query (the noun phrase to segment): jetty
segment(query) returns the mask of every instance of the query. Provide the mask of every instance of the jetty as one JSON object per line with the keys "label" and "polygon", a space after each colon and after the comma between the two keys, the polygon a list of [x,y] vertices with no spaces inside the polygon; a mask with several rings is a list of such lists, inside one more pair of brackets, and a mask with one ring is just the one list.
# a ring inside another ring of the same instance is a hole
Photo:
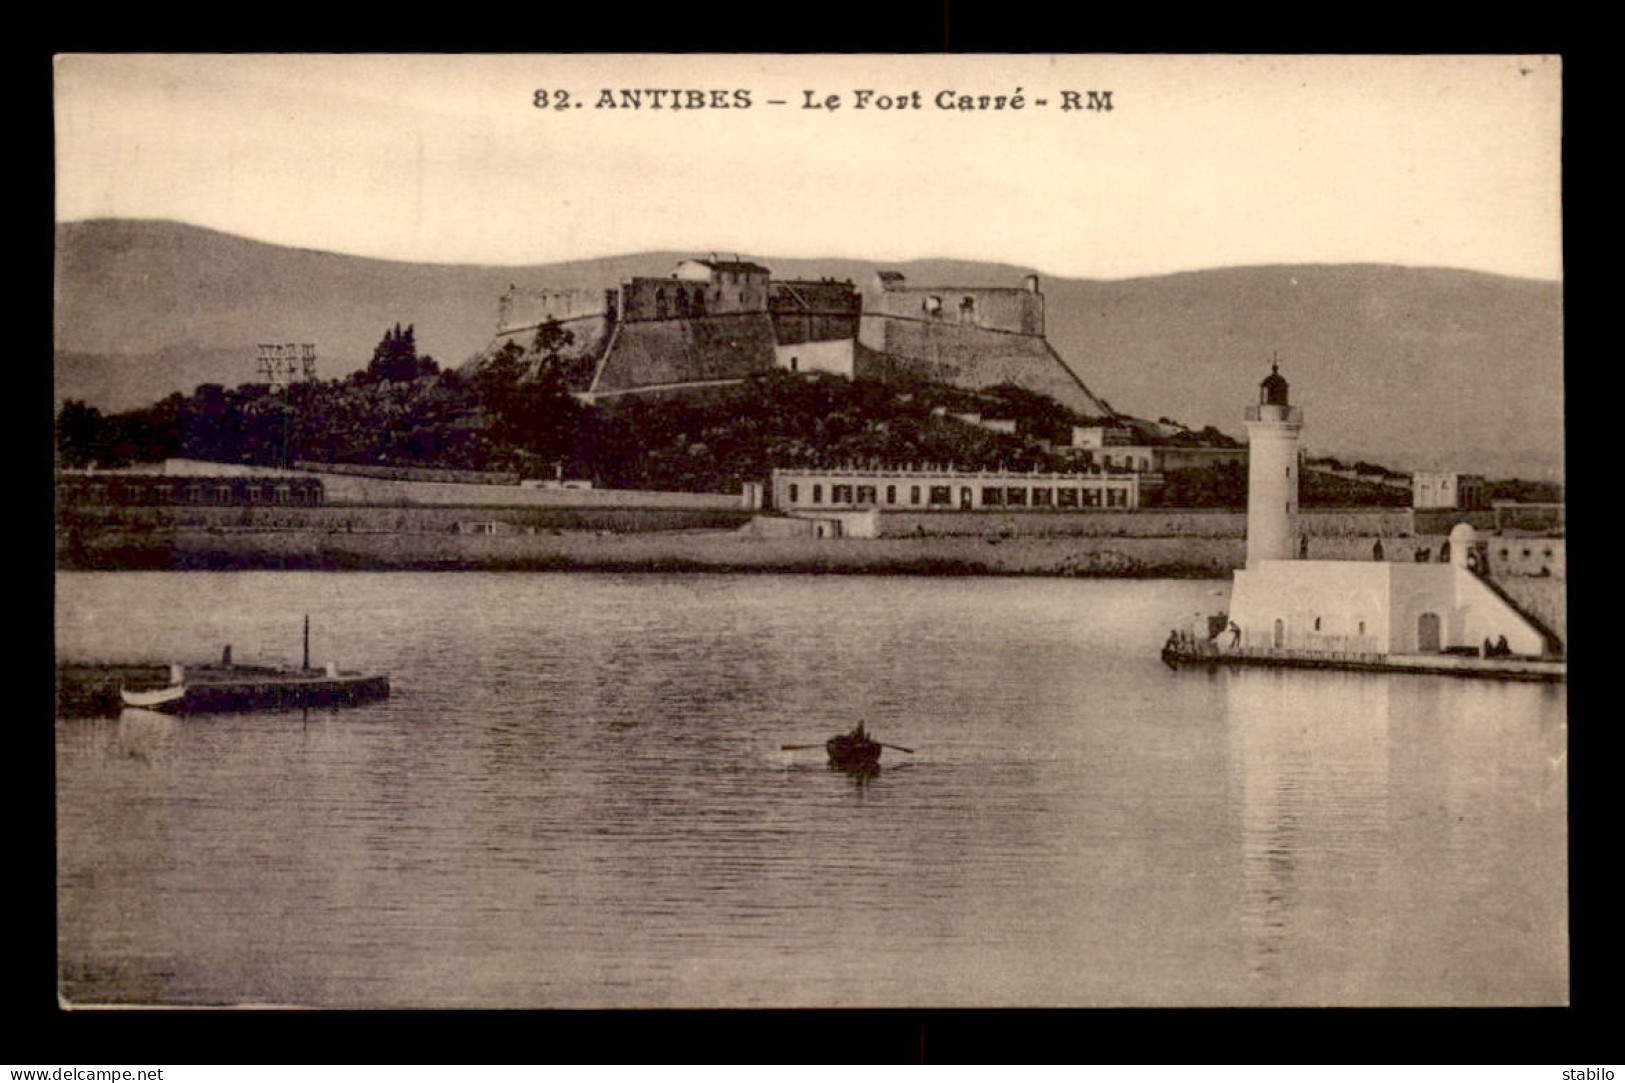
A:
{"label": "jetty", "polygon": [[1228,650],[1207,643],[1165,647],[1161,658],[1172,668],[1258,667],[1349,670],[1372,672],[1424,674],[1519,681],[1558,682],[1567,680],[1567,662],[1561,659],[1533,657],[1490,657],[1453,653],[1424,654],[1345,651],[1319,651],[1299,649],[1243,646]]}

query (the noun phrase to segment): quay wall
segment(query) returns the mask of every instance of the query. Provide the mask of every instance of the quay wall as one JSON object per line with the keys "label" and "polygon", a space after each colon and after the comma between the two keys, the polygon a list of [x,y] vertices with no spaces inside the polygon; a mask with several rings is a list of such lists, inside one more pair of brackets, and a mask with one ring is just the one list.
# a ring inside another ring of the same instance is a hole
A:
{"label": "quay wall", "polygon": [[1224,578],[1244,557],[1244,545],[1236,539],[1148,538],[915,538],[863,540],[749,536],[737,530],[619,533],[584,531],[482,534],[438,532],[295,530],[241,530],[149,527],[105,529],[84,533],[72,544],[58,536],[58,566],[67,570],[317,569],[336,570],[572,570],[1007,575]]}
{"label": "quay wall", "polygon": [[[881,536],[1025,535],[1144,537],[1245,538],[1246,512],[1217,509],[1140,509],[1113,511],[1109,510],[1020,512],[976,511],[882,511]],[[1298,530],[1311,539],[1311,556],[1316,539],[1357,538],[1370,539],[1402,539],[1421,532],[1414,529],[1409,510],[1338,509],[1300,512]],[[1446,535],[1454,520],[1439,530],[1430,532]],[[1429,545],[1443,538],[1427,540]]]}
{"label": "quay wall", "polygon": [[[799,573],[1226,579],[1245,563],[1245,539],[1188,537],[917,537],[862,540],[746,533],[733,522],[710,529],[651,530],[651,516],[627,510],[614,513],[537,513],[502,532],[468,532],[467,509],[364,509],[345,518],[346,509],[302,509],[325,524],[294,529],[269,524],[274,509],[185,509],[188,516],[214,519],[214,525],[178,525],[147,514],[145,521],[57,532],[57,566],[64,570],[421,570]],[[1498,577],[1497,585],[1567,641],[1566,583],[1555,578]],[[1311,539],[1311,556],[1327,559],[1369,560],[1369,539]],[[1397,539],[1384,543],[1388,560],[1408,561],[1415,539]],[[250,514],[250,525],[228,520]],[[484,520],[514,524],[511,509],[503,520]]]}

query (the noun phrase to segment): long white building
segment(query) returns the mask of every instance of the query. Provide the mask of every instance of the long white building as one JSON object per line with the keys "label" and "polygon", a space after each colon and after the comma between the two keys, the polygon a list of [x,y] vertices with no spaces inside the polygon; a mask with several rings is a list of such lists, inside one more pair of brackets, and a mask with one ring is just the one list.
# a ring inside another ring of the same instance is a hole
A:
{"label": "long white building", "polygon": [[1140,479],[1137,474],[1108,472],[1100,469],[1063,473],[1003,471],[962,471],[949,468],[844,468],[820,469],[775,469],[772,476],[772,507],[791,514],[823,511],[875,509],[901,511],[1026,511],[1106,509],[1131,509],[1139,507]]}

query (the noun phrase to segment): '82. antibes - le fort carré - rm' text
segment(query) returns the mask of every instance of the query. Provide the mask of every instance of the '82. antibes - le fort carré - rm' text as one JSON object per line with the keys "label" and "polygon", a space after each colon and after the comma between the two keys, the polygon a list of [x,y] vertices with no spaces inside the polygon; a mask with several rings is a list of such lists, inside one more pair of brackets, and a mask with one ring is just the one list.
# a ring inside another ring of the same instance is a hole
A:
{"label": "'82. antibes - le fort carr\u00e9 - rm' text", "polygon": [[748,89],[648,88],[604,88],[584,96],[567,89],[538,89],[533,92],[531,105],[540,110],[571,110],[587,108],[609,111],[645,111],[744,110],[758,107],[829,113],[845,110],[886,112],[935,110],[953,112],[1016,112],[1036,109],[1086,113],[1105,113],[1115,110],[1112,90],[1083,90],[1063,89],[1041,94],[1029,94],[1020,86],[1009,92],[993,93],[946,88],[932,91],[918,89],[893,91],[860,89],[832,92],[807,88],[785,97],[763,97]]}

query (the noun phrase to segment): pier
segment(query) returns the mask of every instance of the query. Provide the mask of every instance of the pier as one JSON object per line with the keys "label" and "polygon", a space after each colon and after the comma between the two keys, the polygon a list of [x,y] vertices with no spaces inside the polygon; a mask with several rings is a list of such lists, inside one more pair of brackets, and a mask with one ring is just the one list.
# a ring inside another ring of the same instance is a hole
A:
{"label": "pier", "polygon": [[1241,646],[1226,651],[1211,644],[1165,648],[1162,658],[1172,668],[1199,666],[1206,668],[1242,666],[1349,670],[1372,672],[1414,673],[1507,680],[1557,682],[1566,681],[1568,663],[1561,659],[1524,657],[1485,657],[1450,653],[1432,654],[1392,653]]}

